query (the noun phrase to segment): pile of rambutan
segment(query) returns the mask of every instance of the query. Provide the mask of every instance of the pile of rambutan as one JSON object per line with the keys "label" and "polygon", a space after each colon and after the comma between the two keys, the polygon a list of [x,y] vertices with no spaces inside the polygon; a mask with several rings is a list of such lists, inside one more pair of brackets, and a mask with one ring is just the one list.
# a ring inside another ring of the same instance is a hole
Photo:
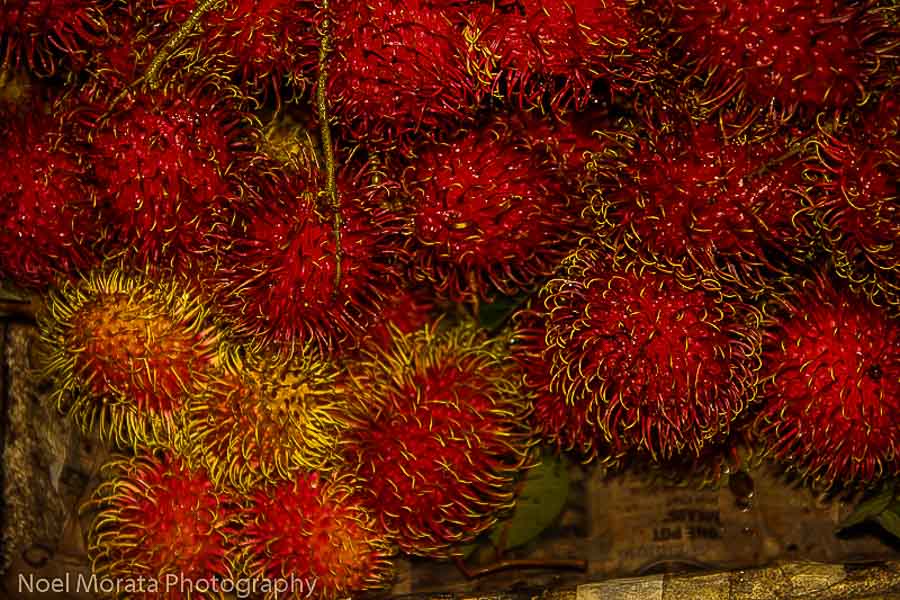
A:
{"label": "pile of rambutan", "polygon": [[[890,2],[586,0],[300,2],[277,0],[7,0],[0,9],[0,292],[36,308],[46,370],[62,413],[118,452],[87,510],[96,514],[87,545],[95,573],[121,580],[206,581],[205,596],[243,579],[263,596],[340,598],[390,585],[395,555],[455,559],[514,510],[522,485],[544,446],[614,470],[648,466],[706,480],[730,472],[739,443],[756,456],[770,456],[814,488],[855,492],[900,475],[900,99],[898,95],[898,14]],[[299,579],[314,587],[287,592],[279,585]],[[163,597],[188,597],[179,589],[156,590]]]}

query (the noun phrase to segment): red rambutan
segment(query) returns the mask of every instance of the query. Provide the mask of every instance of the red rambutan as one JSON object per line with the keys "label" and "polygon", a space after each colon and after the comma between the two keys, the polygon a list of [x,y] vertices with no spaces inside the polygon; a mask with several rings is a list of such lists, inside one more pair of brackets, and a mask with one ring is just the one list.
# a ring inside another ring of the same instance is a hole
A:
{"label": "red rambutan", "polygon": [[0,70],[24,66],[38,75],[53,75],[57,70],[60,56],[73,56],[85,53],[90,45],[99,43],[102,39],[105,26],[103,18],[104,5],[96,0],[6,0],[0,4]]}
{"label": "red rambutan", "polygon": [[592,163],[592,209],[612,248],[639,254],[645,262],[718,287],[723,283],[757,294],[768,287],[767,274],[772,273],[782,259],[801,260],[810,246],[813,235],[806,230],[805,220],[796,218],[804,209],[803,159],[794,152],[789,138],[778,136],[756,139],[728,138],[712,123],[693,124],[684,119],[674,131],[670,122],[658,128],[648,120],[645,124],[649,130],[621,131],[616,144],[611,143]]}
{"label": "red rambutan", "polygon": [[774,99],[788,112],[798,105],[812,108],[843,107],[866,96],[868,87],[890,72],[893,58],[888,50],[897,44],[897,31],[887,21],[885,8],[878,1],[818,0],[764,0],[719,2],[656,0],[649,3],[648,12],[655,19],[662,17],[663,43],[673,45],[680,55],[670,53],[670,57],[698,76],[704,88],[705,103],[722,103],[740,93],[763,105]]}
{"label": "red rambutan", "polygon": [[[216,272],[222,307],[235,317],[235,329],[259,342],[277,344],[289,352],[296,345],[314,341],[322,348],[332,348],[337,343],[355,339],[381,308],[384,294],[398,285],[399,278],[393,261],[400,250],[394,239],[400,228],[400,222],[386,210],[376,206],[371,194],[377,193],[376,187],[368,184],[363,174],[339,176],[338,186],[342,207],[341,256],[339,264],[335,256],[335,240],[332,219],[316,208],[317,183],[305,184],[299,177],[277,178],[278,187],[269,183],[258,206],[254,208],[243,231],[234,234]],[[335,281],[338,263],[340,267],[340,282]]]}
{"label": "red rambutan", "polygon": [[763,359],[765,408],[758,419],[761,433],[777,457],[810,479],[829,486],[836,483],[869,485],[875,478],[897,476],[900,467],[900,323],[866,300],[834,285],[823,275],[815,279],[799,281],[791,292],[775,299],[770,306],[771,318],[767,324]]}
{"label": "red rambutan", "polygon": [[100,103],[87,109],[76,109],[71,117],[82,122],[83,135],[91,142],[88,155],[99,189],[104,190],[103,218],[119,252],[127,256],[129,261],[147,265],[168,265],[183,271],[189,271],[195,256],[207,250],[213,233],[234,219],[234,210],[242,191],[239,175],[251,162],[256,142],[251,131],[252,117],[242,111],[237,91],[220,85],[217,79],[208,78],[185,87],[178,86],[154,92],[141,91],[122,100],[110,115],[104,115],[109,103]]}
{"label": "red rambutan", "polygon": [[215,490],[205,473],[188,469],[179,459],[163,453],[154,454],[144,451],[135,457],[115,459],[102,468],[106,479],[96,490],[91,502],[85,507],[97,510],[88,537],[88,552],[94,574],[105,583],[117,583],[115,597],[180,599],[194,597],[222,597],[214,593],[203,593],[199,587],[190,594],[190,588],[201,585],[212,587],[217,579],[234,581],[233,553],[231,545],[237,533],[238,508],[234,499]]}
{"label": "red rambutan", "polygon": [[79,148],[63,134],[58,123],[39,106],[4,111],[0,125],[0,218],[0,278],[9,278],[22,287],[45,288],[62,278],[71,277],[99,261],[97,246],[102,235],[99,221],[94,214],[95,188],[90,184],[78,157]]}
{"label": "red rambutan", "polygon": [[242,531],[241,545],[243,569],[253,578],[286,583],[293,579],[307,582],[307,588],[267,593],[264,598],[313,598],[327,600],[350,597],[351,593],[386,587],[392,575],[392,549],[372,516],[359,500],[356,488],[358,482],[346,475],[336,475],[328,478],[316,473],[299,475],[292,481],[262,488],[253,494],[244,512],[246,524]]}
{"label": "red rambutan", "polygon": [[308,346],[288,359],[273,357],[250,352],[243,358],[234,354],[208,392],[191,405],[185,432],[192,461],[203,464],[216,484],[225,483],[243,491],[265,482],[291,478],[300,470],[328,470],[338,461],[337,448],[344,425],[346,393],[338,368],[325,360],[315,347]]}
{"label": "red rambutan", "polygon": [[818,141],[818,161],[811,169],[817,176],[816,206],[821,226],[838,273],[879,303],[900,304],[900,140],[900,105],[895,96],[885,96],[876,109],[862,116],[863,122],[838,127],[833,133],[821,132]]}
{"label": "red rambutan", "polygon": [[193,291],[175,282],[143,274],[128,274],[116,269],[95,270],[80,282],[65,282],[60,289],[51,291],[39,320],[42,341],[47,345],[46,375],[55,382],[58,402],[87,432],[96,424],[102,437],[111,438],[120,445],[165,443],[171,440],[177,420],[188,400],[204,391],[216,362],[219,336]]}
{"label": "red rambutan", "polygon": [[466,70],[464,39],[447,14],[425,3],[378,0],[364,4],[343,0],[334,4],[334,52],[328,71],[327,95],[337,117],[353,138],[373,144],[395,146],[412,133],[447,129],[449,125],[471,119],[480,101],[476,81]]}
{"label": "red rambutan", "polygon": [[519,106],[542,106],[545,101],[555,109],[574,107],[578,111],[586,106],[594,83],[602,79],[614,87],[630,87],[636,82],[648,78],[647,56],[649,48],[642,43],[640,28],[631,15],[632,0],[607,0],[600,2],[589,0],[521,0],[518,12],[485,5],[472,11],[465,34],[469,47],[470,65],[491,96],[513,99]]}
{"label": "red rambutan", "polygon": [[406,335],[395,332],[391,345],[384,349],[364,349],[364,359],[350,366],[353,389],[358,401],[353,416],[354,424],[347,436],[347,460],[365,482],[361,492],[380,519],[382,526],[406,553],[445,557],[454,553],[453,545],[471,540],[496,522],[498,513],[513,506],[515,477],[529,464],[531,442],[526,423],[528,407],[514,368],[495,341],[488,341],[473,324],[463,324],[442,332],[434,324]]}
{"label": "red rambutan", "polygon": [[[193,43],[196,60],[215,65],[215,70],[231,70],[255,92],[274,92],[277,97],[285,83],[298,91],[305,89],[316,63],[319,43],[315,25],[316,3],[307,1],[297,2],[289,0],[241,0],[213,7],[200,18]],[[155,15],[158,20],[177,27],[183,24],[200,3],[196,0],[141,0],[136,3],[135,11],[143,11]]]}
{"label": "red rambutan", "polygon": [[549,282],[541,293],[548,311],[545,360],[550,363],[551,378],[550,391],[563,396],[569,408],[582,406],[597,412],[583,418],[598,423],[609,440],[614,457],[634,450],[649,454],[653,459],[666,460],[687,453],[699,454],[706,445],[726,437],[731,423],[755,397],[760,347],[760,316],[753,307],[686,283],[673,274],[662,272],[635,260],[619,263],[584,245],[566,261],[562,276]]}
{"label": "red rambutan", "polygon": [[539,278],[549,275],[577,241],[583,228],[580,218],[581,204],[556,177],[547,163],[539,161],[518,142],[506,128],[495,125],[466,134],[450,143],[433,145],[419,152],[416,162],[403,176],[411,231],[408,241],[414,259],[413,276],[418,281],[430,283],[439,293],[457,301],[475,295],[487,298],[495,289],[505,294],[513,294],[534,285]]}

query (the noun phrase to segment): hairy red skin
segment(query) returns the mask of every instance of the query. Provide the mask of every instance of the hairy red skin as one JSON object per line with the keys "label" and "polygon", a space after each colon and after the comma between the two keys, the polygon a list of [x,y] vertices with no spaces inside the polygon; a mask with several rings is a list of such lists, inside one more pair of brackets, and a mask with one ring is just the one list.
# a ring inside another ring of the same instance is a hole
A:
{"label": "hairy red skin", "polygon": [[768,287],[766,272],[771,272],[773,252],[790,259],[800,258],[812,237],[798,216],[804,210],[802,157],[793,154],[788,138],[778,137],[756,141],[726,140],[714,124],[694,125],[683,121],[684,130],[666,134],[656,129],[621,133],[618,144],[611,144],[595,163],[592,207],[612,247],[642,254],[644,260],[695,279],[710,278],[757,293]]}
{"label": "hairy red skin", "polygon": [[336,289],[335,240],[331,216],[317,209],[315,203],[319,182],[301,182],[299,175],[277,178],[277,186],[267,185],[262,199],[251,211],[242,230],[233,234],[215,276],[221,305],[235,320],[236,330],[260,343],[271,343],[288,352],[311,341],[328,350],[343,342],[353,343],[384,305],[384,296],[399,285],[399,276],[395,261],[402,252],[396,240],[400,223],[388,210],[374,205],[375,186],[365,188],[362,179],[344,173],[338,183],[342,200],[341,261],[340,287]]}
{"label": "hairy red skin", "polygon": [[513,506],[516,474],[528,464],[527,408],[517,382],[516,374],[473,325],[467,325],[439,334],[434,324],[411,334],[395,334],[392,346],[367,352],[365,359],[353,365],[351,379],[358,401],[355,413],[355,425],[347,435],[347,461],[368,484],[361,491],[384,527],[405,552],[425,556],[448,556],[458,552],[457,544],[471,540],[495,523],[499,512]]}
{"label": "hairy red skin", "polygon": [[472,10],[466,32],[472,68],[489,95],[508,98],[519,106],[535,107],[547,102],[556,110],[572,108],[579,111],[588,104],[593,83],[601,79],[618,88],[628,88],[649,76],[647,61],[649,48],[642,44],[639,26],[631,15],[632,1],[618,0],[599,3],[588,0],[523,0],[519,11],[484,5]]}
{"label": "hairy red skin", "polygon": [[[286,83],[298,91],[303,91],[308,84],[317,61],[318,37],[315,26],[317,5],[313,2],[293,2],[289,0],[241,0],[215,7],[202,17],[199,24],[198,55],[205,61],[212,61],[218,68],[232,70],[254,92],[281,94],[280,88]],[[183,24],[198,4],[197,0],[136,0],[133,12],[149,12],[174,29]]]}
{"label": "hairy red skin", "polygon": [[[369,512],[360,501],[355,489],[360,483],[345,475],[328,478],[312,473],[299,475],[292,481],[262,488],[251,495],[243,514],[246,524],[242,530],[240,543],[244,570],[252,577],[274,580],[293,577],[316,582],[312,597],[321,600],[332,600],[349,597],[352,593],[382,588],[389,583],[391,575],[391,550],[388,542]],[[277,595],[273,592],[265,595],[266,599],[283,598],[298,599],[310,597],[308,587]]]}
{"label": "hairy red skin", "polygon": [[880,477],[894,477],[900,470],[900,376],[900,323],[866,300],[834,285],[824,277],[800,281],[792,292],[776,300],[766,331],[764,370],[767,381],[764,395],[766,406],[758,421],[762,433],[776,456],[808,478],[826,486],[838,484],[867,486]]}
{"label": "hairy red skin", "polygon": [[417,2],[400,2],[396,0],[378,0],[364,4],[342,0],[334,4],[334,50],[328,73],[327,94],[336,116],[352,138],[380,146],[405,146],[410,135],[444,130],[453,124],[471,120],[481,98],[474,77],[467,73],[464,55],[464,42],[461,32],[451,24],[449,15],[435,6]]}
{"label": "hairy red skin", "polygon": [[211,236],[232,221],[242,190],[238,176],[250,163],[255,144],[246,126],[252,120],[241,108],[233,90],[219,87],[213,79],[192,83],[188,88],[174,87],[155,92],[140,91],[117,104],[113,114],[101,121],[100,117],[108,108],[108,103],[99,103],[86,111],[74,110],[72,116],[82,123],[83,134],[91,144],[86,158],[94,165],[93,171],[99,189],[104,190],[102,216],[119,252],[138,264],[171,266],[179,271],[191,272],[198,256],[208,251]]}
{"label": "hairy red skin", "polygon": [[10,68],[26,67],[35,74],[49,76],[57,73],[61,55],[72,59],[86,53],[90,47],[101,42],[103,38],[105,2],[94,0],[7,0],[0,7],[0,71]]}
{"label": "hairy red skin", "polygon": [[820,132],[818,160],[811,165],[811,171],[817,174],[816,205],[820,222],[839,273],[878,302],[900,306],[900,176],[900,103],[892,96],[885,96],[876,108],[862,116],[863,122],[840,127],[834,133]]}
{"label": "hairy red skin", "polygon": [[542,277],[549,275],[564,256],[575,244],[584,227],[580,219],[580,201],[568,192],[545,162],[541,162],[502,127],[491,126],[470,132],[450,143],[433,145],[421,151],[414,165],[404,175],[405,192],[408,197],[406,210],[412,231],[407,243],[414,258],[413,276],[416,280],[429,283],[442,295],[456,302],[474,296],[489,297],[495,290],[509,295],[531,287]]}
{"label": "hairy red skin", "polygon": [[99,262],[98,249],[102,236],[100,224],[94,213],[97,191],[89,181],[78,154],[81,150],[64,135],[58,123],[44,112],[44,107],[39,103],[35,110],[17,109],[0,106],[0,136],[4,140],[0,145],[0,279],[10,279],[18,286],[41,290],[61,280],[69,279]]}
{"label": "hairy red skin", "polygon": [[665,34],[684,55],[684,66],[702,76],[709,101],[720,103],[736,95],[745,94],[758,103],[764,104],[774,99],[784,108],[805,107],[812,110],[848,106],[859,99],[866,89],[890,72],[890,55],[882,51],[897,43],[897,31],[892,29],[877,1],[850,2],[845,0],[772,0],[697,2],[662,1],[651,2],[651,10],[669,20],[661,26]]}
{"label": "hairy red skin", "polygon": [[523,111],[514,115],[510,120],[517,134],[526,142],[530,149],[546,156],[548,163],[564,181],[573,182],[578,186],[586,181],[588,166],[594,154],[600,153],[609,145],[594,132],[612,130],[612,121],[605,114],[592,111],[574,114],[566,120],[536,117],[532,113]]}
{"label": "hairy red skin", "polygon": [[584,247],[566,261],[565,275],[548,283],[542,294],[548,311],[546,340],[549,347],[545,354],[551,370],[550,391],[564,397],[570,406],[597,407],[596,420],[609,440],[613,457],[639,450],[660,461],[691,453],[697,456],[705,446],[727,436],[732,422],[756,396],[759,344],[759,317],[751,307],[684,283],[675,276],[647,267],[636,261],[619,264]]}
{"label": "hairy red skin", "polygon": [[537,435],[555,447],[558,452],[573,452],[585,462],[591,462],[604,452],[604,437],[597,419],[600,409],[596,398],[585,396],[576,404],[568,404],[566,398],[551,388],[551,364],[548,358],[549,349],[546,337],[546,313],[529,309],[518,312],[514,317],[514,334],[512,348],[512,357],[524,375],[524,383],[527,390],[533,394],[533,411],[530,416],[531,426]]}
{"label": "hairy red skin", "polygon": [[[235,577],[231,544],[238,531],[237,523],[238,511],[236,499],[215,489],[203,470],[190,470],[179,458],[163,453],[151,454],[144,451],[131,459],[120,458],[104,466],[108,478],[95,492],[92,503],[99,510],[88,535],[88,551],[94,572],[99,577],[124,580],[135,580],[143,576],[145,583],[144,593],[133,594],[128,597],[177,599],[185,597],[181,586],[166,586],[166,576],[174,575],[188,581],[216,578],[229,579]],[[150,587],[150,579],[158,581],[158,590],[154,593]]]}

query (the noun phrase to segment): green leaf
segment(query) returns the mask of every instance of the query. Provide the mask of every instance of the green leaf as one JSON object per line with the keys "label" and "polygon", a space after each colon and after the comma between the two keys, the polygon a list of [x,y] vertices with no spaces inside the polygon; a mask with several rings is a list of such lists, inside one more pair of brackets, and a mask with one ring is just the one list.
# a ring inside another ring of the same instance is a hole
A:
{"label": "green leaf", "polygon": [[513,297],[502,296],[492,303],[483,303],[479,306],[478,313],[478,319],[482,327],[491,332],[498,330],[528,297],[522,295]]}
{"label": "green leaf", "polygon": [[512,515],[499,523],[490,531],[490,541],[503,552],[526,544],[535,539],[555,521],[564,509],[567,500],[570,481],[567,460],[550,453],[544,453],[540,463],[528,471]]}
{"label": "green leaf", "polygon": [[900,503],[895,503],[886,510],[877,515],[875,518],[879,525],[896,538],[900,539]]}
{"label": "green leaf", "polygon": [[875,495],[869,498],[857,505],[854,511],[838,525],[838,530],[845,529],[871,519],[876,518],[889,507],[894,499],[894,484],[892,483],[887,485]]}

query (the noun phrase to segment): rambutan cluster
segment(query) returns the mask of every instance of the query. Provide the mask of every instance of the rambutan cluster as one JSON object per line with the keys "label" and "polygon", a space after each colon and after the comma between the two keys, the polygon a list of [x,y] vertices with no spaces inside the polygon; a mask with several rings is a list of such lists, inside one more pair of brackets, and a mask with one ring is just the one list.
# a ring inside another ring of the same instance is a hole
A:
{"label": "rambutan cluster", "polygon": [[0,15],[0,316],[35,311],[57,404],[85,431],[130,454],[112,464],[95,499],[89,551],[98,575],[316,580],[312,596],[333,600],[389,585],[393,554],[461,559],[478,537],[505,542],[519,495],[531,485],[538,441],[606,467],[689,473],[690,481],[714,478],[752,435],[788,468],[829,489],[858,488],[897,476],[900,206],[898,200],[897,12],[890,2],[588,0],[238,1],[182,0],[8,0]]}
{"label": "rambutan cluster", "polygon": [[887,16],[890,9],[876,1],[850,2],[843,0],[756,0],[749,2],[720,2],[653,0],[646,3],[651,22],[660,29],[663,47],[669,51],[669,59],[686,73],[703,81],[700,93],[704,103],[721,105],[734,96],[743,96],[762,106],[773,100],[789,113],[795,109],[844,108],[865,97],[888,77],[895,62],[890,49],[896,46],[898,32]]}

